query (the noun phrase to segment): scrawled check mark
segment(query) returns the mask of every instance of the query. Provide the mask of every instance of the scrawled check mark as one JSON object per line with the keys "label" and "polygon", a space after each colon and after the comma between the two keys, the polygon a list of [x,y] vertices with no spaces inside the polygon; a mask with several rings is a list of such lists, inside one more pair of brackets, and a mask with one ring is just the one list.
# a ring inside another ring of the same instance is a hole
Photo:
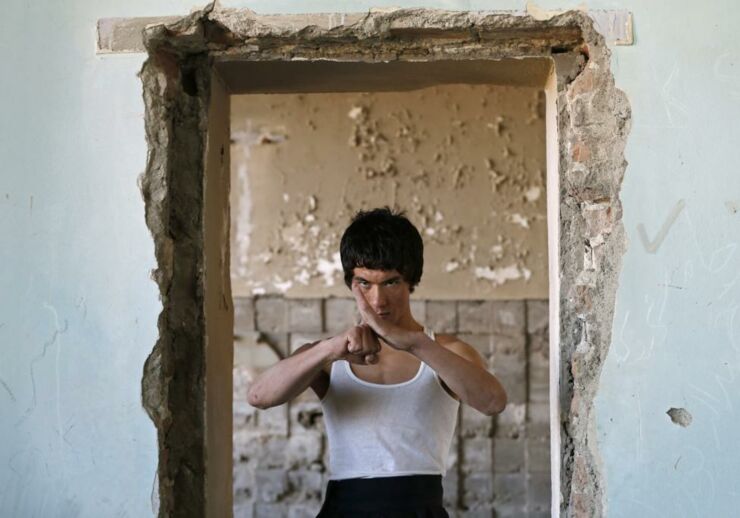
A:
{"label": "scrawled check mark", "polygon": [[685,200],[681,199],[676,204],[671,211],[668,217],[663,224],[655,237],[652,241],[648,238],[644,225],[641,223],[637,225],[638,234],[646,251],[652,254],[656,253],[664,240],[673,224],[685,206]]}

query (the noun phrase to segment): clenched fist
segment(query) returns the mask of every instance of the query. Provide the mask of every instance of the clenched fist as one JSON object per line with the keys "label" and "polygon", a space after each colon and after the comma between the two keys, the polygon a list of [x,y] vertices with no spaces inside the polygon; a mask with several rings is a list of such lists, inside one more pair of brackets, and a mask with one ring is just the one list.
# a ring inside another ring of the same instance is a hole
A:
{"label": "clenched fist", "polygon": [[360,324],[349,328],[345,333],[338,335],[332,339],[335,344],[335,360],[346,360],[352,363],[367,365],[377,363],[378,359],[378,354],[381,347],[377,337],[371,328],[365,324]]}

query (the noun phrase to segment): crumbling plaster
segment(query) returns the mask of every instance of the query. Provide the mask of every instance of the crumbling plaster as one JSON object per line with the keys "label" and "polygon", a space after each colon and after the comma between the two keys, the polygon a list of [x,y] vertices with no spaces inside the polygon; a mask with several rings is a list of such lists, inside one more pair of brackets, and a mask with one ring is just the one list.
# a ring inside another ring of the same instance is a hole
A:
{"label": "crumbling plaster", "polygon": [[[624,245],[619,189],[626,164],[622,155],[630,121],[629,105],[623,93],[616,89],[609,68],[609,52],[587,16],[573,11],[544,21],[525,16],[412,9],[369,14],[356,23],[323,31],[311,26],[295,29],[263,22],[253,12],[204,9],[172,25],[148,27],[145,36],[149,58],[140,73],[144,84],[149,161],[142,183],[149,226],[154,237],[158,268],[156,275],[164,306],[159,322],[160,337],[146,365],[143,382],[144,404],[158,428],[160,449],[160,515],[202,516],[205,511],[203,430],[204,426],[204,319],[202,286],[203,240],[202,216],[204,175],[203,160],[211,70],[218,59],[268,60],[329,59],[367,61],[457,59],[499,59],[505,57],[554,57],[559,75],[557,100],[558,116],[560,203],[560,293],[555,303],[560,307],[560,356],[561,512],[569,516],[602,516],[604,491],[593,433],[593,400],[602,364],[610,342],[615,291]],[[569,75],[559,66],[567,55],[581,60]]]}
{"label": "crumbling plaster", "polygon": [[[430,299],[519,299],[548,297],[545,180],[545,97],[541,87],[453,84],[437,85],[413,91],[291,94],[252,94],[232,96],[232,286],[235,296],[285,293],[287,297],[348,296],[338,254],[341,232],[356,210],[386,205],[403,209],[422,232],[425,243],[424,277],[414,296]],[[388,84],[405,84],[402,78],[389,77]],[[451,70],[448,82],[461,81]]]}

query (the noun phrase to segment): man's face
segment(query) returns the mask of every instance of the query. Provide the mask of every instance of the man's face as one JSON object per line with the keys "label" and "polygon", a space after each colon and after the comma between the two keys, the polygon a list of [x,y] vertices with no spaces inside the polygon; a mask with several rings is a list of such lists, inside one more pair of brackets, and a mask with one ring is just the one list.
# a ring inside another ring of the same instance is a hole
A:
{"label": "man's face", "polygon": [[359,286],[367,301],[380,317],[395,324],[400,324],[410,316],[409,298],[410,294],[410,286],[396,270],[374,270],[356,267],[353,272],[352,284]]}

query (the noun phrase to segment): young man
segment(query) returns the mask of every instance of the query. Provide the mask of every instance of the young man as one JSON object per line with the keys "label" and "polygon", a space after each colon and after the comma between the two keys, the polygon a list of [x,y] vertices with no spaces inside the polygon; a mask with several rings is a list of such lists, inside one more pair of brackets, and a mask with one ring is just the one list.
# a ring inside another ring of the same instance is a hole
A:
{"label": "young man", "polygon": [[423,263],[423,244],[419,231],[402,215],[385,208],[358,213],[342,237],[340,250],[346,283],[353,293],[362,321],[336,336],[303,346],[258,377],[250,387],[248,398],[250,405],[266,409],[293,399],[310,386],[321,400],[328,437],[330,479],[320,517],[355,517],[448,516],[442,505],[442,477],[445,473],[447,456],[453,436],[459,404],[464,403],[487,415],[502,412],[506,404],[506,393],[498,380],[487,371],[484,361],[474,348],[451,335],[437,334],[416,321],[411,313],[409,297],[421,279]]}

